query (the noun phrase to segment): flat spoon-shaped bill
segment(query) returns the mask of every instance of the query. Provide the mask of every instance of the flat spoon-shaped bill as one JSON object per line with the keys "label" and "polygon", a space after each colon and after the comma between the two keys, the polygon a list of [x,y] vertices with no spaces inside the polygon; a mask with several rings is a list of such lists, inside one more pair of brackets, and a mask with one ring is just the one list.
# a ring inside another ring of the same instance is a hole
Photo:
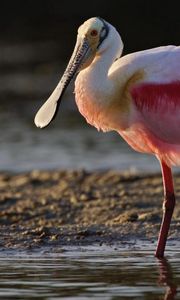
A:
{"label": "flat spoon-shaped bill", "polygon": [[91,53],[91,51],[89,51],[89,47],[88,43],[86,39],[77,39],[77,41],[74,50],[67,67],[60,81],[55,89],[51,95],[48,99],[42,106],[37,113],[34,121],[36,125],[36,126],[41,128],[45,127],[52,121],[55,116],[60,103],[60,101],[66,88],[70,82],[73,77],[86,59]]}
{"label": "flat spoon-shaped bill", "polygon": [[60,99],[62,95],[63,89],[64,88],[62,85],[61,80],[51,95],[48,99],[42,106],[37,113],[34,120],[36,126],[40,128],[46,127],[52,120],[55,116],[56,115],[57,107],[60,103]]}

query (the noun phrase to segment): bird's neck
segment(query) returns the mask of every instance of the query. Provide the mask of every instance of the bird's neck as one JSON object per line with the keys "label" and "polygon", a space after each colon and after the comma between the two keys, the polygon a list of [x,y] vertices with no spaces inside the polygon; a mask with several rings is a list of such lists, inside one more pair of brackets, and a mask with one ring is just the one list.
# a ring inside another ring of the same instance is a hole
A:
{"label": "bird's neck", "polygon": [[97,55],[92,63],[89,67],[87,71],[88,72],[94,74],[92,75],[96,77],[98,76],[102,76],[100,77],[99,77],[99,81],[106,81],[106,84],[108,80],[109,82],[108,76],[108,72],[116,57],[114,52],[113,49],[109,49],[109,51],[107,51],[101,54],[102,55]]}
{"label": "bird's neck", "polygon": [[83,89],[86,93],[92,99],[90,100],[97,103],[102,102],[106,102],[108,97],[112,91],[113,87],[113,81],[112,83],[108,76],[108,72],[110,68],[117,56],[117,50],[115,47],[111,47],[99,55],[96,55],[92,63],[85,69],[81,71],[77,77],[75,84],[75,93],[77,92],[76,98],[78,101],[79,95],[78,90],[79,90]]}
{"label": "bird's neck", "polygon": [[80,112],[86,119],[89,123],[99,129],[100,127],[103,131],[107,131],[111,129],[111,125],[108,119],[107,114],[108,108],[112,100],[112,96],[114,92],[114,82],[110,80],[108,76],[108,72],[112,64],[117,56],[117,51],[111,47],[105,52],[101,55],[97,55],[93,61],[90,66],[80,72],[76,80],[75,85],[75,94],[76,102]]}

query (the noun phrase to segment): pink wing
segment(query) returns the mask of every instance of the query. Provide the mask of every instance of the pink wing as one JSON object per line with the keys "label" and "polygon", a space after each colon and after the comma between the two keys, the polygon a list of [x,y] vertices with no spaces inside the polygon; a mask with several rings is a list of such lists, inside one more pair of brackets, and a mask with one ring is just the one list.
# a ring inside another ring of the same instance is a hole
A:
{"label": "pink wing", "polygon": [[150,83],[140,84],[132,88],[131,93],[133,99],[136,107],[140,113],[143,122],[152,133],[162,141],[167,142],[165,143],[180,145],[180,81],[175,82],[158,84],[160,83]]}

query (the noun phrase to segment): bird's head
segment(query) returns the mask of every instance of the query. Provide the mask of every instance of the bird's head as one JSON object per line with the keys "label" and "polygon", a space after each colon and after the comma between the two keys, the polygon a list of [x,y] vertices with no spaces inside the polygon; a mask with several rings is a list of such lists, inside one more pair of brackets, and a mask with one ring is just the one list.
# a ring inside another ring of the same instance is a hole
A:
{"label": "bird's head", "polygon": [[110,28],[110,24],[109,24],[101,18],[95,17],[90,19],[89,19],[80,26],[78,30],[77,40],[76,45],[77,45],[86,49],[82,55],[82,59],[79,65],[79,71],[85,68],[90,65],[96,55],[96,54],[100,54],[101,52],[105,50],[103,46],[104,46],[104,43],[107,38],[109,34]]}
{"label": "bird's head", "polygon": [[99,17],[93,17],[84,22],[79,28],[78,31],[77,39],[74,50],[66,69],[58,85],[52,94],[49,98],[40,109],[36,115],[35,120],[36,126],[40,127],[44,127],[48,125],[54,117],[56,113],[58,105],[56,104],[60,104],[60,100],[66,88],[70,82],[73,77],[79,72],[90,65],[96,56],[100,56],[113,44],[117,43],[118,45],[117,49],[119,49],[116,54],[118,58],[122,49],[122,44],[119,47],[119,43],[122,43],[121,39],[115,28],[103,19]]}

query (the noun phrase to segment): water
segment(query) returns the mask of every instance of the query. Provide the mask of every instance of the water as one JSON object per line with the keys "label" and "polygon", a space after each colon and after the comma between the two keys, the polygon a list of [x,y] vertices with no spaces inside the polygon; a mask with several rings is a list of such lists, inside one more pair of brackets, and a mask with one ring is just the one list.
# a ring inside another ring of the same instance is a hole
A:
{"label": "water", "polygon": [[61,253],[51,254],[46,251],[34,254],[5,255],[0,257],[0,299],[38,299],[43,300],[66,299],[82,300],[91,299],[113,300],[118,299],[145,299],[149,300],[164,299],[180,299],[179,289],[180,281],[180,254],[179,249],[175,252],[168,251],[168,260],[158,260],[154,258],[150,250],[140,250],[136,248],[132,250],[109,247],[93,247],[84,248],[72,248],[64,249]]}
{"label": "water", "polygon": [[[84,168],[88,170],[102,169],[106,169],[110,168],[122,170],[127,169],[145,171],[155,171],[159,170],[159,162],[153,157],[137,153],[128,146],[117,133],[113,132],[109,133],[98,132],[95,128],[90,127],[80,115],[78,111],[69,109],[63,104],[56,119],[48,128],[41,130],[36,128],[33,122],[34,116],[36,111],[40,105],[40,101],[20,101],[12,99],[1,104],[0,111],[0,170],[25,171],[35,169],[55,169],[53,168],[69,169]],[[64,100],[66,105],[68,101],[73,104],[72,97],[70,93]]]}

